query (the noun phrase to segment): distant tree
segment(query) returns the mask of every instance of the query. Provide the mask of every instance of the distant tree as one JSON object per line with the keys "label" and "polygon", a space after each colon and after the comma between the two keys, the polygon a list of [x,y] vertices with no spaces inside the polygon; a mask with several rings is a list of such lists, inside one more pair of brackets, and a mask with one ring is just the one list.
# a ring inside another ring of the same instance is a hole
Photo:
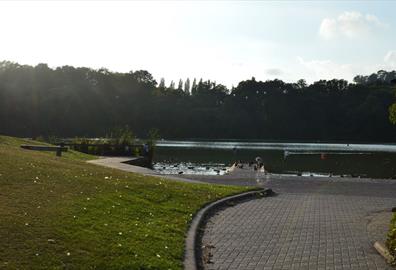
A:
{"label": "distant tree", "polygon": [[302,89],[307,87],[307,85],[306,80],[302,79],[301,79],[299,80],[298,80],[296,84],[299,89]]}
{"label": "distant tree", "polygon": [[[396,103],[393,103],[389,108],[388,110],[389,114],[389,118],[390,122],[394,125],[396,125]],[[393,83],[396,84],[396,79],[395,80],[394,78]]]}
{"label": "distant tree", "polygon": [[172,80],[169,87],[170,90],[175,90],[175,82]]}
{"label": "distant tree", "polygon": [[366,82],[366,77],[361,75],[358,75],[354,77],[353,80],[355,83],[360,84],[365,84]]}
{"label": "distant tree", "polygon": [[178,85],[178,89],[177,87],[178,90],[183,91],[183,81],[184,80],[180,79]]}
{"label": "distant tree", "polygon": [[162,79],[161,77],[160,82],[158,87],[162,89],[165,89],[166,87],[165,83],[165,79],[163,77]]}
{"label": "distant tree", "polygon": [[376,73],[372,73],[371,75],[365,76],[359,75],[355,77],[353,79],[355,83],[365,85],[387,85],[391,84],[392,80],[396,79],[396,71],[391,71],[389,72],[384,70],[380,70]]}
{"label": "distant tree", "polygon": [[191,93],[193,95],[195,95],[197,91],[197,84],[196,79],[195,77],[192,84]]}
{"label": "distant tree", "polygon": [[[104,136],[115,127],[129,126],[140,138],[145,137],[152,127],[159,128],[162,136],[168,138],[209,138],[315,140],[386,141],[395,142],[396,135],[396,117],[396,105],[392,105],[394,97],[396,72],[380,71],[371,75],[369,84],[366,76],[357,77],[356,84],[350,84],[344,80],[321,80],[308,85],[305,81],[301,80],[296,83],[287,83],[280,80],[260,81],[254,78],[240,82],[230,91],[223,85],[214,81],[194,79],[191,85],[189,78],[176,90],[174,81],[166,88],[165,79],[161,79],[158,86],[150,73],[143,71],[124,73],[112,72],[106,69],[95,70],[90,68],[66,66],[53,69],[44,64],[30,66],[4,61],[0,63],[0,133],[25,137],[47,136],[70,137],[78,136],[97,137]],[[123,142],[135,136],[124,131]],[[190,89],[192,96],[186,94]]]}
{"label": "distant tree", "polygon": [[395,125],[396,123],[396,103],[392,104],[389,108],[389,119],[391,123]]}
{"label": "distant tree", "polygon": [[191,79],[187,78],[184,84],[184,91],[188,96],[190,93],[190,80]]}
{"label": "distant tree", "polygon": [[132,73],[134,77],[138,82],[147,84],[153,87],[154,87],[158,84],[157,83],[153,77],[148,71],[143,70],[139,70]]}

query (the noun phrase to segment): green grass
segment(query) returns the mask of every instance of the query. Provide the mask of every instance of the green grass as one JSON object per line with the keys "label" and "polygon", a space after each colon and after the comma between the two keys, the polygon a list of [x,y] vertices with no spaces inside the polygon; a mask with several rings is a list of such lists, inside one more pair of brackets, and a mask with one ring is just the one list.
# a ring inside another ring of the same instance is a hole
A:
{"label": "green grass", "polygon": [[[395,259],[396,257],[396,213],[394,213],[391,222],[390,229],[388,235],[387,242],[386,244],[390,252],[393,256]],[[396,265],[396,261],[394,261],[393,264]]]}
{"label": "green grass", "polygon": [[0,269],[181,269],[184,246],[184,238],[189,222],[196,211],[207,203],[222,197],[247,190],[247,188],[198,184],[182,183],[104,168],[88,164],[83,161],[94,157],[71,151],[58,158],[53,152],[40,152],[21,149],[20,144],[40,143],[0,135]]}

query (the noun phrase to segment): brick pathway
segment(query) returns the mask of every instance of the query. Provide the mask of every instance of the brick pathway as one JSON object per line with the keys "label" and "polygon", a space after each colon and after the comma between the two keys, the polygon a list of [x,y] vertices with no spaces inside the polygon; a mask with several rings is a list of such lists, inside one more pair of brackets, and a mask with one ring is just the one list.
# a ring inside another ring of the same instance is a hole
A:
{"label": "brick pathway", "polygon": [[[249,201],[225,209],[210,219],[204,232],[203,243],[212,254],[211,261],[204,266],[208,269],[386,269],[390,269],[374,249],[367,226],[371,217],[377,213],[396,206],[396,184],[371,184],[375,189],[366,186],[360,187],[358,183],[353,186],[349,183],[338,182],[320,186],[303,191],[304,184],[294,180],[294,185],[282,185],[282,182],[276,181],[271,184],[282,191],[278,196]],[[338,188],[338,194],[334,190],[333,184]],[[388,189],[394,190],[389,194]]]}
{"label": "brick pathway", "polygon": [[382,240],[390,215],[384,211],[396,206],[396,180],[381,180],[346,178],[295,177],[280,175],[265,175],[246,170],[235,171],[231,174],[217,177],[197,175],[173,176],[158,175],[153,171],[135,166],[124,164],[125,158],[108,158],[90,162],[95,164],[122,170],[187,182],[206,182],[220,184],[260,186],[270,187],[280,195],[246,202],[222,210],[209,220],[203,236],[203,244],[212,256],[209,263],[204,266],[208,269],[367,269],[391,269],[373,248],[373,240]]}

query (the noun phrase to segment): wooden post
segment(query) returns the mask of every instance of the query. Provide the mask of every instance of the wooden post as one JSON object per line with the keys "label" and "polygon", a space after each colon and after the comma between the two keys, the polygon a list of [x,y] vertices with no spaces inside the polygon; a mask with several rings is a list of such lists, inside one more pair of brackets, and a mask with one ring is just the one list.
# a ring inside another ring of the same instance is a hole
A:
{"label": "wooden post", "polygon": [[62,147],[58,147],[56,150],[56,156],[61,157],[62,149]]}

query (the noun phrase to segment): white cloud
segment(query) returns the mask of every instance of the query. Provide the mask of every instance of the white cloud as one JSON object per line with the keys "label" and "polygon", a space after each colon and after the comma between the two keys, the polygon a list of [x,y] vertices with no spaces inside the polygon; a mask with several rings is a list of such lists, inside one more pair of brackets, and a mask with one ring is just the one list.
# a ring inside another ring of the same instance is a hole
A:
{"label": "white cloud", "polygon": [[365,37],[376,31],[387,27],[387,25],[379,20],[376,16],[369,14],[364,15],[359,12],[355,11],[349,12],[344,12],[336,18],[326,18],[322,20],[319,30],[319,35],[324,39],[328,40],[343,37],[350,39],[360,38]]}

